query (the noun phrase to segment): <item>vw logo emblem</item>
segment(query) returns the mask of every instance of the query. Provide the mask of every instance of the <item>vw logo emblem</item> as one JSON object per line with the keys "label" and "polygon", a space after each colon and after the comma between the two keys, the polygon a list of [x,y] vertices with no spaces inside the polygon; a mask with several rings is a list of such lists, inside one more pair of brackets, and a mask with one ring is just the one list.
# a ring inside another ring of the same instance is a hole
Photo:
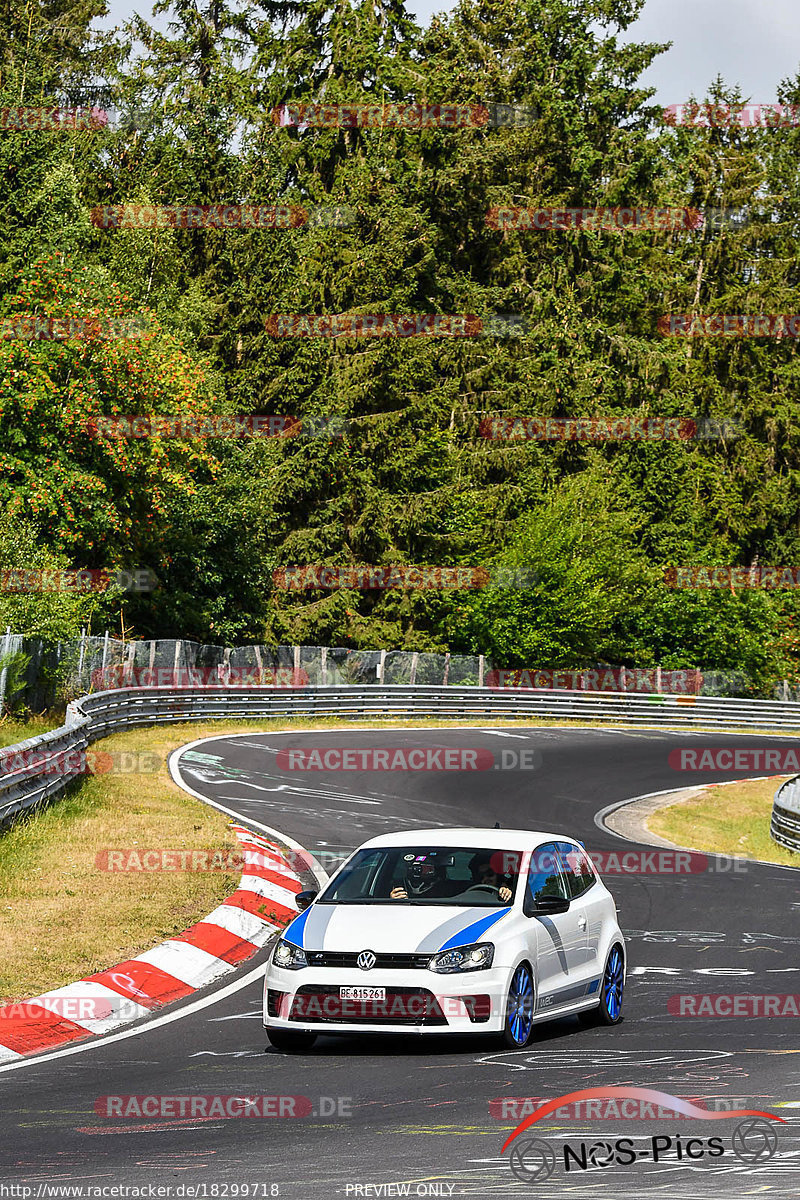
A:
{"label": "vw logo emblem", "polygon": [[377,958],[375,954],[370,950],[365,950],[358,955],[357,964],[362,970],[371,970],[375,965]]}

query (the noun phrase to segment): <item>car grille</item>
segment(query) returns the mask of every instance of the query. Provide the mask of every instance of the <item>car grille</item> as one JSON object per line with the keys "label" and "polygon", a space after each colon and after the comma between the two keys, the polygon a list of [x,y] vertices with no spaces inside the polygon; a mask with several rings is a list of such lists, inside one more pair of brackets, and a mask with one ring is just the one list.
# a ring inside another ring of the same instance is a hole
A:
{"label": "car grille", "polygon": [[[376,961],[372,969],[390,968],[401,969],[426,969],[431,959],[432,954],[420,954],[380,953],[376,952]],[[310,951],[306,951],[306,955],[309,966],[329,968],[358,968],[357,960],[360,952]]]}
{"label": "car grille", "polygon": [[357,1000],[340,998],[338,987],[308,985],[299,989],[294,998],[290,1015],[290,1021],[380,1025],[447,1026],[447,1021],[434,995],[424,988],[386,988],[386,1000]]}

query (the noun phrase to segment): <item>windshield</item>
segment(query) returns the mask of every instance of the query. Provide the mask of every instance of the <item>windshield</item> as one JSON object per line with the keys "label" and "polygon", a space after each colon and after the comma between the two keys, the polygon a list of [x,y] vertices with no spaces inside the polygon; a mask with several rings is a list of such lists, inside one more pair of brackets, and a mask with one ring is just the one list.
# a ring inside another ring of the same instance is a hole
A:
{"label": "windshield", "polygon": [[376,847],[358,851],[318,899],[317,903],[354,904],[358,903],[443,905],[471,907],[503,907],[512,903],[515,894],[521,856],[519,852],[494,849],[410,846],[406,847]]}

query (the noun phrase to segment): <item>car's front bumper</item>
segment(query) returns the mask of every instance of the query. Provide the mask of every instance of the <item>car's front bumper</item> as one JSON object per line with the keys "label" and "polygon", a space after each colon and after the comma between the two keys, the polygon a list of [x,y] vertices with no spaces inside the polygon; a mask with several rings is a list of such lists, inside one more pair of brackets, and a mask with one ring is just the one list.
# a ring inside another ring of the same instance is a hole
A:
{"label": "car's front bumper", "polygon": [[[356,971],[350,968],[307,968],[288,972],[270,964],[265,981],[263,1012],[264,1026],[269,1029],[332,1034],[373,1032],[434,1034],[453,1033],[496,1033],[504,1028],[510,970],[499,967],[459,974],[440,974],[424,969]],[[386,989],[386,999],[359,1001],[339,998],[339,988],[344,987],[382,987]]]}

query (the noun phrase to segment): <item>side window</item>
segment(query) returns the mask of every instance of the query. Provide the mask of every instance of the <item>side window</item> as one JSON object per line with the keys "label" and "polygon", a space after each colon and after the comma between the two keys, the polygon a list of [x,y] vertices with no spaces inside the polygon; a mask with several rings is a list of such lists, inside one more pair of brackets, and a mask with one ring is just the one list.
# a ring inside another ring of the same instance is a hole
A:
{"label": "side window", "polygon": [[524,910],[528,916],[535,909],[538,899],[543,896],[558,896],[569,900],[560,867],[558,854],[555,843],[547,843],[537,848],[532,855],[526,886]]}
{"label": "side window", "polygon": [[558,847],[571,898],[575,898],[581,895],[596,882],[596,878],[590,861],[582,847],[570,843],[558,843]]}

